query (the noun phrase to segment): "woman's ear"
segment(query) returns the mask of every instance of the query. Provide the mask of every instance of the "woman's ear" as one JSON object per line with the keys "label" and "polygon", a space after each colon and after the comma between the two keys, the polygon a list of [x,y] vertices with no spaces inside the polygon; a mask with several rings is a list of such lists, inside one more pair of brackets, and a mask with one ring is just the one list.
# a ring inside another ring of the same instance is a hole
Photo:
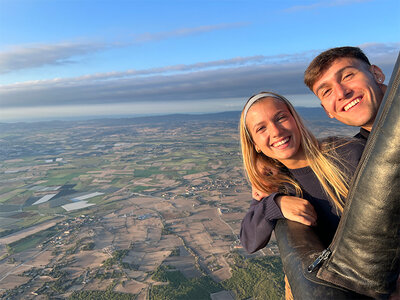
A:
{"label": "woman's ear", "polygon": [[260,153],[261,151],[261,149],[256,145],[255,144],[255,149],[257,153]]}

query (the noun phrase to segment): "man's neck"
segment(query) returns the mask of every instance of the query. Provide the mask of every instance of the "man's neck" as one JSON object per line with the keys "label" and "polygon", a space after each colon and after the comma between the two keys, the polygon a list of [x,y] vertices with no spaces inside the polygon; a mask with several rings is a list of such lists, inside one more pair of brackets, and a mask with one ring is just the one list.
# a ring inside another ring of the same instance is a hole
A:
{"label": "man's neck", "polygon": [[365,125],[367,126],[362,126],[361,128],[369,132],[371,132],[372,128],[372,125]]}
{"label": "man's neck", "polygon": [[357,138],[359,138],[367,140],[369,136],[370,133],[371,132],[363,128],[360,128],[360,132],[354,136]]}

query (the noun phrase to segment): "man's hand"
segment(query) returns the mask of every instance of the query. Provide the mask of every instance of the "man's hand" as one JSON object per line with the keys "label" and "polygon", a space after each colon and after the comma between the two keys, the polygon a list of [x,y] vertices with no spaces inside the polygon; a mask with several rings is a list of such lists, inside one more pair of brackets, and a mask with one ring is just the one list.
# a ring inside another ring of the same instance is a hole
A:
{"label": "man's hand", "polygon": [[276,196],[276,202],[282,212],[283,216],[287,219],[298,222],[305,225],[310,226],[315,226],[317,219],[317,215],[313,207],[307,200],[300,198],[292,196],[288,196],[284,195],[284,196]]}
{"label": "man's hand", "polygon": [[259,201],[263,199],[265,197],[270,196],[264,192],[258,190],[254,187],[252,185],[252,198]]}

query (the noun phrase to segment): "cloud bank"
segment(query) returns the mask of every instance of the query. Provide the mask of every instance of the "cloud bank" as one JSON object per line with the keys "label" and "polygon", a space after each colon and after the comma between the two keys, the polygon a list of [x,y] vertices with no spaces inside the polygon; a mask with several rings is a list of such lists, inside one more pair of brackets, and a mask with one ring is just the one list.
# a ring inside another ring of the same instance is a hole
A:
{"label": "cloud bank", "polygon": [[[60,78],[0,85],[0,121],[27,121],[84,116],[118,116],[132,114],[157,114],[205,112],[213,112],[233,110],[240,110],[246,99],[254,93],[268,90],[289,96],[295,106],[318,106],[319,102],[303,84],[303,73],[309,63],[315,55],[321,52],[312,50],[304,53],[263,56],[239,57],[223,60],[177,65],[139,70],[128,70],[121,72],[108,72],[69,78]],[[383,69],[388,82],[400,48],[400,43],[392,44],[371,43],[360,45],[372,62]]]}
{"label": "cloud bank", "polygon": [[224,61],[202,63],[191,65],[182,65],[153,69],[88,75],[75,78],[56,79],[31,82],[25,82],[0,86],[0,103],[2,107],[30,107],[48,105],[54,106],[62,105],[100,104],[163,101],[184,101],[198,99],[244,97],[255,91],[266,89],[271,89],[286,93],[307,92],[302,82],[302,73],[306,64],[296,63],[275,64],[271,63],[258,63],[259,57],[240,58]]}
{"label": "cloud bank", "polygon": [[[75,105],[91,105],[125,103],[149,103],[171,101],[184,101],[246,97],[256,92],[264,90],[272,90],[284,94],[305,94],[309,93],[303,82],[303,73],[306,67],[319,50],[295,54],[285,54],[274,56],[264,56],[240,57],[224,60],[197,63],[186,65],[177,65],[140,70],[129,70],[122,72],[112,72],[89,75],[71,78],[63,78],[16,83],[0,86],[0,104],[2,108],[11,107],[29,107]],[[360,45],[373,62],[381,67],[389,79],[400,47],[400,43],[392,44],[371,44]]]}

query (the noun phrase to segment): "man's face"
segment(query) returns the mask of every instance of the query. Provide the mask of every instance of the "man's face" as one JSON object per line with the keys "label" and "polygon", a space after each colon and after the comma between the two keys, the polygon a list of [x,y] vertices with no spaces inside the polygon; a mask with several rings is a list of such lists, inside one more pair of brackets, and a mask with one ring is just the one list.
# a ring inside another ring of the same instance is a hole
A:
{"label": "man's face", "polygon": [[335,60],[332,64],[313,85],[312,89],[321,101],[321,103],[329,117],[334,118],[345,124],[352,126],[360,126],[370,131],[384,94],[383,84],[381,84],[384,80],[384,75],[380,69],[376,66],[371,66],[360,60],[353,58],[340,58]]}

